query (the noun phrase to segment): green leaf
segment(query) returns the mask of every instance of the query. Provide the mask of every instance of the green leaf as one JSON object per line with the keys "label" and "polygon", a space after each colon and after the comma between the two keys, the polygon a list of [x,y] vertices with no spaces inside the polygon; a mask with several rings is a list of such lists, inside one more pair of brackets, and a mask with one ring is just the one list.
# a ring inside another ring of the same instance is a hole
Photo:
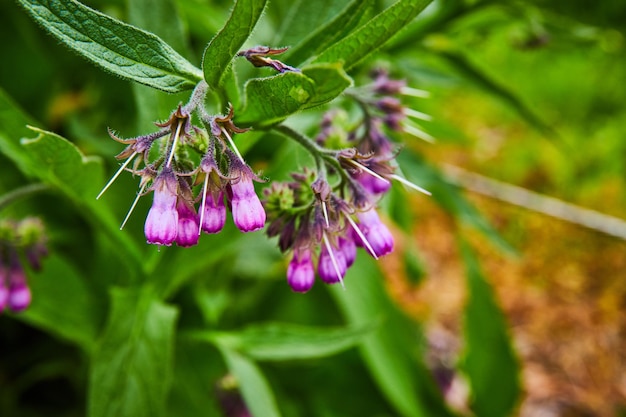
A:
{"label": "green leaf", "polygon": [[464,317],[465,351],[463,367],[469,380],[472,393],[471,408],[478,417],[505,417],[511,414],[520,396],[519,365],[508,334],[504,316],[497,304],[491,287],[482,275],[475,255],[467,243],[461,241],[461,250],[467,269],[467,283],[469,295]]}
{"label": "green leaf", "polygon": [[238,353],[225,347],[221,347],[220,350],[230,371],[235,377],[238,382],[246,404],[251,414],[256,417],[278,417],[281,415],[278,409],[274,396],[266,379],[259,368],[253,361]]}
{"label": "green leaf", "polygon": [[[343,9],[336,14],[333,19],[322,25],[314,26],[312,31],[306,32],[308,36],[294,47],[289,49],[284,55],[285,61],[295,65],[299,65],[308,59],[349,34],[359,24],[361,19],[365,14],[367,10],[371,8],[372,4],[361,0],[354,0]],[[306,4],[315,4],[315,3],[307,1]]]}
{"label": "green leaf", "polygon": [[164,416],[171,375],[174,328],[177,315],[176,309],[159,301],[148,291],[138,291],[123,289],[113,289],[111,313],[104,333],[96,348],[92,361],[90,380],[88,409],[90,417],[116,417],[120,416],[147,417]]}
{"label": "green leaf", "polygon": [[246,101],[244,110],[238,113],[237,123],[242,125],[267,126],[278,123],[288,116],[302,109],[305,105],[315,94],[316,85],[309,77],[297,72],[288,72],[271,77],[251,79],[246,84],[244,90]]}
{"label": "green leaf", "polygon": [[36,22],[61,42],[87,59],[106,70],[123,78],[137,82],[154,88],[173,93],[193,88],[202,78],[202,73],[161,39],[153,34],[124,23],[72,0],[57,1],[53,0],[18,0]]}
{"label": "green leaf", "polygon": [[345,73],[340,64],[323,64],[319,65],[311,65],[302,69],[302,73],[314,82],[314,91],[312,96],[303,106],[304,109],[315,107],[323,104],[332,100],[338,96],[347,88],[353,85],[352,79]]}
{"label": "green leaf", "polygon": [[282,323],[265,323],[251,326],[239,332],[200,332],[192,334],[193,338],[210,341],[240,352],[253,359],[258,360],[278,361],[317,358],[333,355],[356,345],[368,334],[374,329],[374,325],[370,324],[343,328],[323,328]]}
{"label": "green leaf", "polygon": [[120,255],[136,272],[141,271],[143,263],[138,246],[125,234],[120,232],[116,220],[104,204],[94,199],[103,183],[103,170],[99,158],[84,157],[75,145],[54,133],[31,127],[33,131],[38,133],[38,137],[31,139],[21,139],[22,147],[17,146],[15,141],[3,140],[0,134],[0,148],[5,148],[9,150],[8,154],[25,172],[38,178],[45,183],[55,187],[86,211],[86,218],[100,226],[102,230],[108,234],[109,238],[124,250]]}
{"label": "green leaf", "polygon": [[363,357],[369,370],[382,392],[400,415],[409,417],[434,416],[446,417],[453,415],[445,406],[440,393],[421,359],[421,338],[417,325],[413,323],[397,309],[388,296],[383,285],[384,280],[374,260],[361,253],[345,279],[346,290],[337,286],[331,287],[331,291],[349,323],[354,326],[370,324],[383,319],[382,325],[365,337],[361,347]]}
{"label": "green leaf", "polygon": [[28,309],[16,317],[48,332],[75,343],[88,352],[92,351],[101,319],[101,315],[94,295],[87,285],[70,265],[59,257],[55,256],[45,260],[41,272],[29,274],[29,284],[34,298]]}
{"label": "green leaf", "polygon": [[357,65],[361,61],[379,48],[421,12],[432,0],[400,0],[354,31],[325,50],[311,62],[313,63],[336,62],[342,62],[346,71]]}
{"label": "green leaf", "polygon": [[487,220],[464,196],[461,189],[447,180],[437,168],[432,166],[420,156],[408,149],[400,153],[396,159],[402,168],[408,180],[431,192],[432,196],[441,207],[452,215],[458,221],[483,233],[494,245],[507,254],[513,254],[517,253],[511,246]]}
{"label": "green leaf", "polygon": [[266,5],[267,0],[237,0],[229,18],[225,25],[220,31],[209,43],[204,52],[202,64],[204,75],[204,79],[211,88],[219,88],[223,81],[224,76],[232,61],[252,32]]}

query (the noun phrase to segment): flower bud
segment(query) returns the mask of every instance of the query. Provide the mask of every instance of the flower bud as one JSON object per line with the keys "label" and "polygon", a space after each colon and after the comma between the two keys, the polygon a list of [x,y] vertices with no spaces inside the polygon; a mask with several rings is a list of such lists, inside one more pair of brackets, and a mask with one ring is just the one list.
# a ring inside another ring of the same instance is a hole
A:
{"label": "flower bud", "polygon": [[293,291],[304,293],[310,290],[314,284],[315,276],[311,253],[310,249],[306,248],[301,248],[294,250],[293,256],[289,264],[287,271],[287,280]]}
{"label": "flower bud", "polygon": [[175,240],[177,245],[183,247],[187,247],[195,245],[198,243],[199,235],[198,231],[199,229],[199,221],[198,216],[193,206],[188,203],[183,197],[179,197],[176,208],[178,215],[178,223],[176,239]]}
{"label": "flower bud", "polygon": [[341,250],[331,252],[333,248],[329,251],[327,245],[322,245],[322,247],[318,263],[318,274],[323,281],[329,284],[340,282],[345,275],[347,268],[347,263],[344,254]]}
{"label": "flower bud", "polygon": [[148,243],[170,246],[176,239],[178,228],[178,212],[176,208],[178,196],[178,181],[175,175],[170,168],[166,167],[161,172],[154,181],[153,187],[154,191],[153,204],[149,211],[144,228],[145,235]]}
{"label": "flower bud", "polygon": [[226,208],[224,202],[223,192],[219,191],[216,198],[211,193],[207,193],[203,211],[204,210],[201,227],[204,232],[209,233],[217,233],[221,231],[225,224],[226,218]]}
{"label": "flower bud", "polygon": [[[394,243],[393,237],[390,231],[382,222],[374,208],[367,211],[358,213],[357,214],[359,221],[358,226],[377,258],[378,257],[391,253],[393,251]],[[359,236],[355,232],[354,236],[355,244],[362,247],[366,246]]]}

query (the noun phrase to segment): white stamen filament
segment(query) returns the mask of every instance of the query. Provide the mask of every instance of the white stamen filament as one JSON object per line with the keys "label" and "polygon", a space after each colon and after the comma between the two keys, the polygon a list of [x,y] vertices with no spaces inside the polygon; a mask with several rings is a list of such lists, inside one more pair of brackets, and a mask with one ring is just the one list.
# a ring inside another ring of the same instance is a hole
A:
{"label": "white stamen filament", "polygon": [[401,88],[400,92],[404,95],[423,98],[427,98],[430,97],[430,92],[428,91],[418,89],[404,86],[406,87]]}
{"label": "white stamen filament", "polygon": [[144,190],[145,190],[147,184],[144,184],[137,194],[137,195],[123,222],[120,227],[121,231],[124,227],[130,216],[137,204],[139,199],[142,195]]}
{"label": "white stamen filament", "polygon": [[132,159],[136,156],[138,152],[135,151],[122,165],[118,170],[108,182],[101,191],[95,199],[99,199],[110,186],[117,178],[121,173],[128,165]]}
{"label": "white stamen filament", "polygon": [[244,159],[243,158],[231,137],[225,129],[222,129],[222,131],[227,138],[229,143],[233,149],[233,150],[240,160],[245,163]]}
{"label": "white stamen filament", "polygon": [[205,181],[203,187],[203,191],[202,202],[200,210],[201,210],[200,214],[200,218],[198,234],[199,235],[201,234],[204,216],[205,210],[206,201],[206,197],[208,186],[209,176],[210,175],[206,174]]}
{"label": "white stamen filament", "polygon": [[183,122],[182,120],[178,119],[178,121],[172,145],[171,151],[166,164],[167,167],[170,167],[171,165],[176,148],[178,140],[180,133],[180,129],[182,128]]}
{"label": "white stamen filament", "polygon": [[363,243],[364,244],[366,248],[375,259],[378,259],[378,257],[371,245],[365,237],[361,230],[360,230],[356,224],[351,218],[349,215],[346,215],[346,218]]}
{"label": "white stamen filament", "polygon": [[333,251],[331,246],[325,233],[323,233],[323,240],[326,248],[329,254],[334,268],[338,278],[343,288],[345,289],[345,288],[340,270]]}
{"label": "white stamen filament", "polygon": [[409,108],[405,108],[404,111],[407,116],[427,121],[431,121],[433,117],[425,113]]}
{"label": "white stamen filament", "polygon": [[327,229],[328,228],[330,227],[328,214],[326,205],[325,201],[322,201],[322,209],[326,224]]}
{"label": "white stamen filament", "polygon": [[377,173],[368,168],[361,164],[353,160],[347,160],[358,168],[364,170],[364,171],[378,179],[388,183],[390,182],[388,180]]}
{"label": "white stamen filament", "polygon": [[403,123],[403,129],[408,133],[414,136],[426,141],[430,143],[434,143],[435,141],[434,137],[433,137],[427,133],[420,129],[410,124],[405,123],[404,125]]}
{"label": "white stamen filament", "polygon": [[395,174],[392,174],[390,177],[400,182],[409,187],[414,189],[427,195],[433,195],[429,191],[411,182],[406,179]]}

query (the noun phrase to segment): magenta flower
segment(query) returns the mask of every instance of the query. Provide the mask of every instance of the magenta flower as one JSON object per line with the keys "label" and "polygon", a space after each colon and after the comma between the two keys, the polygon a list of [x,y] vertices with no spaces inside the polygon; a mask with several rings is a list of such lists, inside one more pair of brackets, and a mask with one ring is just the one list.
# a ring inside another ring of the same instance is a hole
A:
{"label": "magenta flower", "polygon": [[264,227],[266,218],[266,213],[254,189],[253,180],[257,178],[250,168],[237,158],[231,164],[231,169],[230,176],[235,179],[229,184],[229,196],[231,204],[231,210],[233,215],[233,219],[238,229],[244,232],[249,232],[258,230]]}
{"label": "magenta flower", "polygon": [[14,312],[19,312],[24,310],[31,304],[31,293],[26,281],[26,277],[23,269],[17,260],[9,269],[8,278],[9,284],[7,305]]}
{"label": "magenta flower", "polygon": [[382,194],[387,192],[391,187],[391,181],[377,177],[367,172],[363,171],[352,175],[353,178],[368,192],[374,194]]}
{"label": "magenta flower", "polygon": [[187,247],[195,245],[198,243],[199,235],[198,231],[199,229],[199,221],[198,216],[194,207],[182,197],[179,197],[176,208],[178,215],[178,225],[176,238],[175,240],[177,245],[183,247]]}
{"label": "magenta flower", "polygon": [[318,263],[318,276],[326,283],[331,284],[340,282],[346,273],[347,267],[347,261],[342,250],[336,251],[332,251],[332,246],[330,252],[326,245],[322,245],[322,247]]}
{"label": "magenta flower", "polygon": [[201,226],[203,231],[207,233],[217,233],[221,231],[225,224],[226,218],[226,208],[224,202],[223,192],[219,191],[216,199],[211,192],[207,192]]}
{"label": "magenta flower", "polygon": [[293,291],[304,293],[310,290],[314,284],[315,276],[311,252],[309,248],[300,248],[294,250],[293,255],[287,270],[287,280]]}
{"label": "magenta flower", "polygon": [[177,203],[179,187],[177,179],[171,168],[165,167],[158,175],[154,181],[153,188],[154,191],[153,204],[149,211],[145,224],[144,231],[148,243],[170,246],[175,241],[178,230],[178,218]]}
{"label": "magenta flower", "polygon": [[[393,237],[389,229],[382,222],[374,208],[367,211],[358,213],[356,217],[360,220],[358,226],[364,237],[374,253],[369,253],[378,257],[391,253],[393,251],[394,243]],[[368,247],[356,233],[353,235],[355,242],[355,244],[362,247]]]}
{"label": "magenta flower", "polygon": [[339,237],[339,250],[341,251],[346,262],[346,267],[348,268],[353,265],[356,258],[357,251],[356,250],[356,245],[353,239],[349,236]]}

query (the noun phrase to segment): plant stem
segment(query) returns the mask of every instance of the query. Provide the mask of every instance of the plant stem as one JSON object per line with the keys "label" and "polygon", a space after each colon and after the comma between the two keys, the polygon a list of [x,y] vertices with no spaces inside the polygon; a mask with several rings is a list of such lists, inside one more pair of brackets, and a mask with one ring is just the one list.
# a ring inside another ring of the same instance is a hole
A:
{"label": "plant stem", "polygon": [[49,185],[41,183],[37,183],[33,184],[30,184],[16,189],[0,197],[0,211],[8,206],[18,200],[40,192],[50,190],[51,188]]}

